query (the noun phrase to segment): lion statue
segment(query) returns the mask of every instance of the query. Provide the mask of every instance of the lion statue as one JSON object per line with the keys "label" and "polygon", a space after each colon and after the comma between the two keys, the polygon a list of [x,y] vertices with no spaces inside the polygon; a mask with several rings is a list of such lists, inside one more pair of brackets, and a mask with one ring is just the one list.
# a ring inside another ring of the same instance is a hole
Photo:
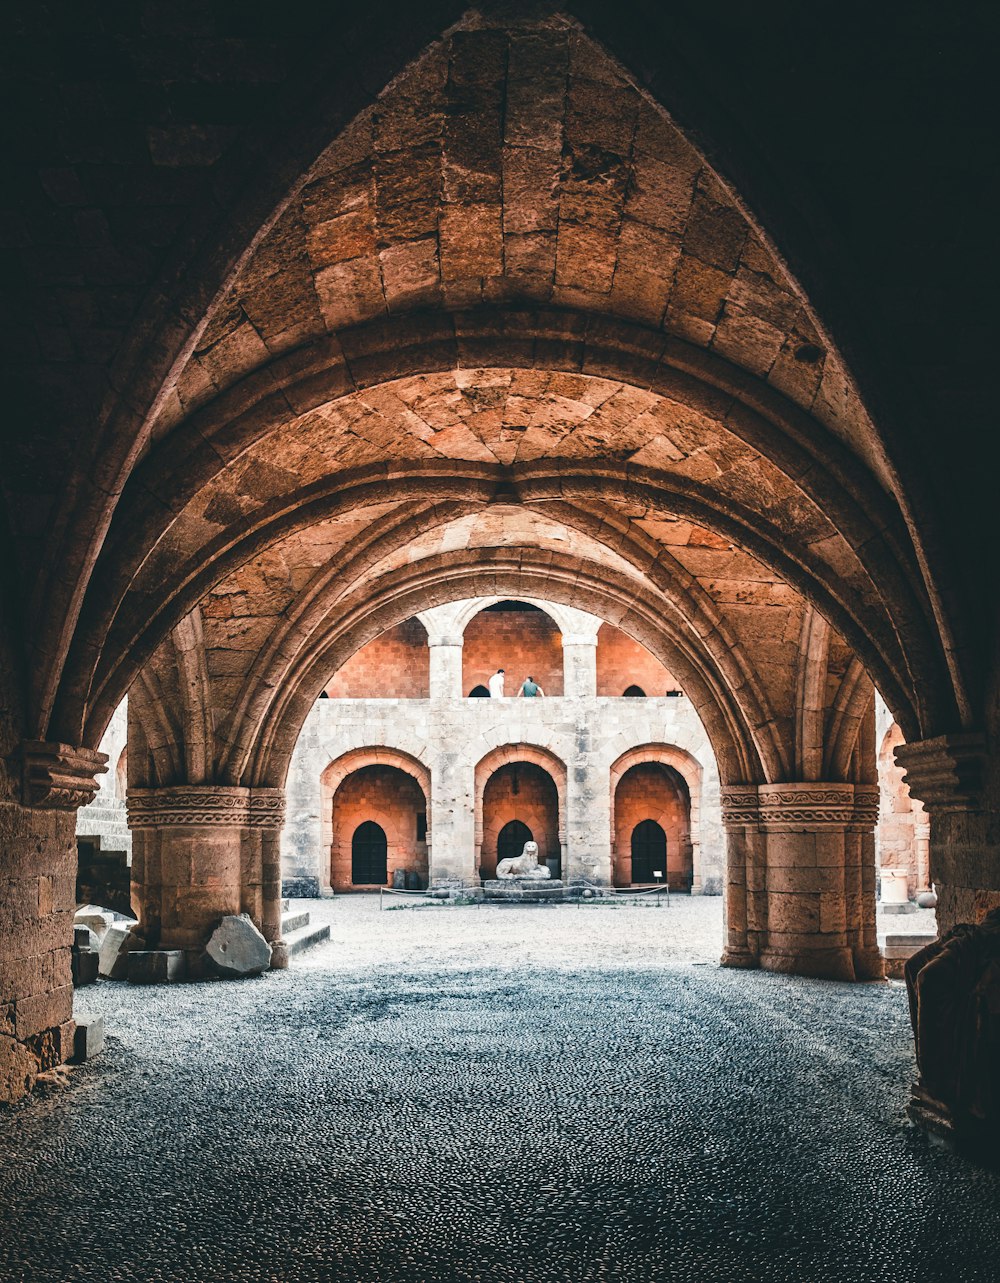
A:
{"label": "lion statue", "polygon": [[538,844],[533,841],[529,841],[524,844],[521,856],[505,858],[498,863],[496,875],[498,879],[513,878],[521,878],[544,879],[550,878],[551,874],[547,865],[538,863]]}

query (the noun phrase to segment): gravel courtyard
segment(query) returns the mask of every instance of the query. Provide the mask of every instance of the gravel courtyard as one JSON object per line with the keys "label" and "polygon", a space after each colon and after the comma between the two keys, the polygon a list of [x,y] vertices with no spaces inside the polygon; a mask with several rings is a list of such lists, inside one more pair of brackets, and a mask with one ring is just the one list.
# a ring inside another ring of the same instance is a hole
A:
{"label": "gravel courtyard", "polygon": [[904,1123],[902,1110],[914,1064],[900,984],[845,985],[719,970],[720,901],[678,898],[667,907],[402,907],[380,913],[376,896],[308,904],[315,916],[331,921],[333,940],[296,959],[292,970],[246,981],[142,990],[105,982],[78,995],[78,1004],[105,1015],[110,1038],[104,1056],[0,1117],[0,1280],[164,1283],[366,1281],[373,1283],[647,1281],[965,1283],[1000,1279],[1000,1181],[933,1147]]}

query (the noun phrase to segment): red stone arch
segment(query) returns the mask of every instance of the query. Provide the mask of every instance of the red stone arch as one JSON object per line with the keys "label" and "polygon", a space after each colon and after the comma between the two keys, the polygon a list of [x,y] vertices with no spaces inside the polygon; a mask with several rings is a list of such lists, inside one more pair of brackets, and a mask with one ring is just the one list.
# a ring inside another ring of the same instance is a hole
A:
{"label": "red stone arch", "polygon": [[[431,773],[428,767],[417,758],[403,751],[383,746],[371,746],[349,750],[327,765],[320,776],[321,806],[321,850],[331,856],[334,842],[333,821],[334,800],[340,788],[348,778],[366,767],[375,766],[392,767],[411,777],[423,793],[428,823],[426,838],[427,861],[429,866],[431,843],[430,816]],[[329,860],[325,858],[321,868],[324,884],[329,890]],[[375,814],[373,818],[385,828],[387,820],[392,828],[392,818]]]}
{"label": "red stone arch", "polygon": [[475,822],[475,867],[478,871],[481,865],[485,835],[484,822],[484,793],[490,779],[502,766],[525,763],[539,767],[549,775],[555,785],[558,811],[557,826],[561,865],[565,871],[566,841],[567,770],[565,763],[553,752],[544,746],[520,743],[502,744],[489,752],[476,764],[474,778]]}
{"label": "red stone arch", "polygon": [[620,783],[627,772],[637,765],[655,763],[672,768],[681,778],[686,786],[689,800],[687,841],[690,847],[692,878],[692,890],[699,891],[701,886],[701,809],[703,768],[696,758],[686,750],[674,745],[664,744],[647,744],[627,750],[612,765],[609,775],[610,797],[610,813],[613,881],[618,855],[616,848],[616,799]]}

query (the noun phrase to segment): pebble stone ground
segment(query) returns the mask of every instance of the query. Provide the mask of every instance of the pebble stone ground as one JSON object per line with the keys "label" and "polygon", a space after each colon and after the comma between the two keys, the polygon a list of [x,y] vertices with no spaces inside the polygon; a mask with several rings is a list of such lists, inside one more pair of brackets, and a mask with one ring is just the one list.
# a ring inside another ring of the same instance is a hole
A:
{"label": "pebble stone ground", "polygon": [[106,982],[77,996],[105,1016],[111,1034],[104,1056],[0,1117],[0,1277],[4,1282],[297,1283],[362,1280],[383,1283],[568,1283],[696,1280],[700,1283],[986,1282],[1000,1278],[1000,1177],[975,1169],[910,1129],[901,1115],[913,1066],[902,986],[833,984],[719,969],[720,901],[676,899],[670,907],[412,907],[379,913],[377,897],[346,897],[309,907],[332,923],[333,940],[297,960],[293,970],[252,980],[143,990]]}

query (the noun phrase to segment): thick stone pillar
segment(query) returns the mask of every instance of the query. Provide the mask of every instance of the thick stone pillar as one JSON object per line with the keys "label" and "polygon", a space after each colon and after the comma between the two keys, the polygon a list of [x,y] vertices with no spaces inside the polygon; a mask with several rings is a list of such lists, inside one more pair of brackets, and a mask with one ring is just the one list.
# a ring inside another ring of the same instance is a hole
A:
{"label": "thick stone pillar", "polygon": [[721,961],[724,966],[747,968],[758,967],[763,938],[766,933],[766,910],[764,840],[759,828],[758,789],[756,785],[738,785],[725,788],[721,793],[722,815],[726,838],[726,864],[723,891],[725,942]]}
{"label": "thick stone pillar", "polygon": [[431,699],[458,699],[463,695],[462,682],[463,640],[461,636],[439,635],[431,635],[428,640],[429,650],[429,694]]}
{"label": "thick stone pillar", "polygon": [[431,837],[428,866],[429,882],[431,886],[457,882],[467,886],[478,885],[475,863],[476,844],[473,769],[464,744],[441,750],[431,763],[431,796],[429,800],[429,833]]}
{"label": "thick stone pillar", "polygon": [[280,829],[284,818],[284,791],[215,785],[195,786],[186,785],[160,788],[130,788],[128,792],[129,823],[133,833],[132,899],[148,949],[185,951],[189,976],[198,976],[203,948],[222,917],[245,912],[273,946],[272,967],[288,965],[281,935]]}
{"label": "thick stone pillar", "polygon": [[74,1035],[71,954],[75,906],[76,858],[75,820],[77,808],[90,802],[98,788],[94,776],[107,770],[105,754],[61,744],[32,741],[22,746],[20,794],[0,800],[0,1070],[0,1102],[11,1103],[30,1091],[38,1074],[71,1056]]}
{"label": "thick stone pillar", "polygon": [[960,923],[979,923],[991,909],[1000,907],[1000,817],[997,796],[989,806],[990,793],[1000,793],[997,770],[988,757],[984,735],[969,733],[904,744],[895,749],[896,762],[903,768],[910,793],[923,802],[929,820],[929,872],[938,894],[937,919],[939,935]]}
{"label": "thick stone pillar", "polygon": [[849,980],[881,977],[883,970],[875,935],[874,830],[878,813],[878,795],[876,787],[831,782],[727,786],[721,795],[728,850],[725,892],[726,941],[722,963],[817,977]]}
{"label": "thick stone pillar", "polygon": [[249,830],[259,848],[261,932],[272,948],[271,969],[283,969],[288,967],[289,959],[288,951],[282,935],[282,877],[281,836],[285,818],[286,806],[284,790],[275,788],[255,788],[251,791],[249,805]]}
{"label": "thick stone pillar", "polygon": [[597,668],[596,663],[597,641],[597,631],[592,633],[564,633],[562,637],[564,690],[564,696],[570,698],[591,698],[597,695]]}

